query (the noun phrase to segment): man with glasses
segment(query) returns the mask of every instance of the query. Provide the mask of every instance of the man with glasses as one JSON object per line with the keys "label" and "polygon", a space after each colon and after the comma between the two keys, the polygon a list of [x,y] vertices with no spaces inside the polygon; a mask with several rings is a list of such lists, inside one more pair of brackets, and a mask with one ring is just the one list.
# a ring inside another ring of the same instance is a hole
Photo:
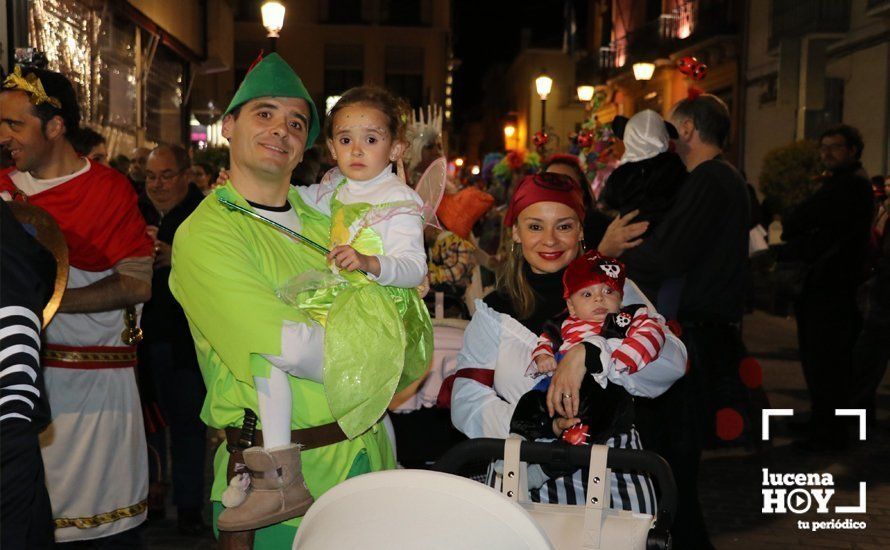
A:
{"label": "man with glasses", "polygon": [[[168,284],[171,268],[171,248],[176,229],[195,210],[205,196],[189,183],[191,162],[186,151],[180,146],[160,145],[149,154],[145,170],[145,193],[139,205],[153,239],[156,253],[152,283],[152,298],[144,307],[142,321],[144,340],[139,348],[142,377],[150,387],[143,387],[143,396],[153,392],[171,433],[173,501],[177,508],[177,527],[183,535],[198,535],[206,530],[201,515],[204,498],[203,470],[205,451],[206,427],[199,418],[205,391],[185,314],[170,292]],[[156,508],[163,513],[163,481],[166,477],[166,435],[163,429],[148,435],[149,445],[157,451],[157,464],[150,464],[152,479],[150,491],[150,512],[153,517]]]}
{"label": "man with glasses", "polygon": [[797,450],[814,452],[844,448],[847,443],[845,423],[835,418],[834,409],[846,407],[846,381],[852,375],[851,355],[861,322],[856,303],[856,289],[865,277],[870,227],[874,209],[871,186],[865,175],[860,160],[864,144],[860,133],[856,128],[846,125],[837,125],[826,130],[820,137],[820,158],[827,172],[823,175],[821,187],[783,219],[783,239],[792,255],[806,264],[807,270],[802,292],[795,302],[801,363],[811,400],[811,417],[806,438],[794,443]]}

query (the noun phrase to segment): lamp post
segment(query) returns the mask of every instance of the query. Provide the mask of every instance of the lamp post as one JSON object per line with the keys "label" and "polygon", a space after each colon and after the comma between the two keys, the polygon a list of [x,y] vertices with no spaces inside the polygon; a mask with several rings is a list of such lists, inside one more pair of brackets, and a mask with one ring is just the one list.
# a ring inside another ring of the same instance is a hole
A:
{"label": "lamp post", "polygon": [[541,100],[541,131],[546,133],[546,101],[551,92],[553,81],[542,69],[542,72],[535,80],[536,91]]}
{"label": "lamp post", "polygon": [[267,37],[269,38],[271,51],[275,52],[277,48],[277,39],[282,28],[286,9],[282,2],[275,0],[270,0],[262,4],[261,10],[263,26],[268,32]]}

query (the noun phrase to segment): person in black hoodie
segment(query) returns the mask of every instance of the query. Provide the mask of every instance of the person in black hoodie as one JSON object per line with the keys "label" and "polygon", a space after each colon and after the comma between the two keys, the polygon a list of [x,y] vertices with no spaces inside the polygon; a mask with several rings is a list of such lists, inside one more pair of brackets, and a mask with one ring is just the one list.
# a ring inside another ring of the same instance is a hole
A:
{"label": "person in black hoodie", "polygon": [[615,210],[623,215],[636,209],[640,212],[637,219],[650,222],[649,231],[653,231],[665,216],[687,174],[686,168],[679,156],[670,149],[670,139],[676,139],[678,135],[675,127],[652,110],[644,110],[629,119],[619,115],[612,122],[613,133],[625,144],[625,152],[619,165],[607,180],[600,199],[608,209]]}
{"label": "person in black hoodie", "polygon": [[53,519],[45,479],[44,466],[37,435],[50,423],[50,413],[43,381],[42,364],[38,360],[44,308],[52,295],[56,276],[56,261],[52,254],[45,248],[15,219],[11,209],[5,201],[0,201],[0,233],[4,242],[0,252],[0,347],[3,353],[0,357],[0,473],[0,546],[7,548],[43,549],[53,547]]}
{"label": "person in black hoodie", "polygon": [[[182,534],[195,535],[205,532],[201,511],[204,501],[204,463],[206,439],[206,428],[199,417],[205,394],[205,387],[200,373],[188,323],[182,308],[174,299],[168,285],[171,267],[171,247],[176,230],[204,199],[204,194],[189,182],[190,160],[186,151],[179,146],[160,146],[150,153],[146,165],[146,192],[140,199],[139,206],[155,242],[156,255],[152,283],[152,299],[144,305],[141,324],[145,337],[139,348],[140,371],[144,382],[142,390],[144,398],[154,392],[165,422],[170,425],[174,502],[178,510],[178,529]],[[166,463],[165,433],[161,430],[149,436],[150,443],[157,448],[162,472]],[[154,494],[161,496],[160,486],[153,481]],[[152,399],[143,399],[145,407]]]}
{"label": "person in black hoodie", "polygon": [[861,324],[856,302],[856,289],[864,280],[874,206],[871,185],[864,175],[860,159],[864,144],[860,132],[851,126],[839,125],[827,129],[820,137],[820,158],[828,172],[823,178],[821,187],[783,219],[783,238],[792,257],[805,263],[808,268],[801,293],[795,303],[801,361],[811,400],[811,417],[808,438],[794,443],[796,448],[803,451],[819,451],[840,449],[846,446],[845,422],[835,416],[834,409],[846,407],[845,388],[838,388],[851,374],[851,355]]}
{"label": "person in black hoodie", "polygon": [[[676,195],[687,175],[687,170],[679,156],[671,149],[670,140],[679,137],[676,128],[652,110],[644,110],[629,119],[620,115],[613,120],[612,127],[616,136],[624,141],[625,149],[620,165],[607,179],[600,199],[607,209],[614,210],[623,216],[635,210],[639,212],[637,219],[649,222],[649,228],[643,237],[649,236],[661,222],[673,204]],[[641,289],[654,300],[661,315],[670,320],[676,319],[683,285],[683,276],[678,276],[663,281],[658,285],[641,285]]]}

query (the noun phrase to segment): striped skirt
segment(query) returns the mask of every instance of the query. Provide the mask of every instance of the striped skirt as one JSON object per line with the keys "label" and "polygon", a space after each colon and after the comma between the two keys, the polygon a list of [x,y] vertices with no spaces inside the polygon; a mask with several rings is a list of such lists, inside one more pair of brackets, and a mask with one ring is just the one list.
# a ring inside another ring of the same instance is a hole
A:
{"label": "striped skirt", "polygon": [[[653,484],[648,475],[642,472],[632,471],[612,470],[610,483],[611,508],[631,511],[655,516],[657,507],[656,497]],[[533,502],[556,504],[585,505],[589,468],[585,467],[570,475],[548,480],[539,488],[529,488],[529,499]],[[607,440],[606,445],[613,448],[636,449],[643,449],[637,430],[632,428],[627,432],[617,435]],[[500,491],[501,481],[501,474],[497,473],[493,463],[486,477],[487,484]]]}

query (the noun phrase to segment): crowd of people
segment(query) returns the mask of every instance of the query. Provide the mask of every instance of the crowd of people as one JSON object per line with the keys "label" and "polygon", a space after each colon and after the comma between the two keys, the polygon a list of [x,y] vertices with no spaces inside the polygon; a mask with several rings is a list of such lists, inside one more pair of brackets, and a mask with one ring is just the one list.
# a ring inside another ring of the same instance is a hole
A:
{"label": "crowd of people", "polygon": [[[223,548],[288,548],[308,507],[335,484],[364,473],[397,467],[396,441],[422,437],[521,437],[564,444],[570,432],[609,447],[653,450],[669,461],[680,498],[671,533],[677,548],[711,548],[698,497],[698,470],[702,449],[715,443],[752,445],[758,434],[763,390],[748,367],[741,329],[750,286],[749,243],[754,206],[745,178],[722,156],[730,135],[730,112],[717,96],[694,92],[673,107],[668,121],[650,110],[612,121],[625,155],[597,197],[576,155],[554,154],[537,170],[516,170],[506,178],[478,177],[445,167],[440,112],[416,117],[402,100],[379,88],[361,87],[346,91],[323,120],[300,77],[274,53],[250,70],[221,119],[230,154],[226,167],[199,162],[180,144],[161,144],[111,158],[104,136],[82,125],[75,91],[64,75],[32,67],[16,68],[0,88],[0,141],[5,157],[0,183],[3,234],[0,315],[3,548],[139,548],[143,521],[163,515],[170,482],[179,532],[194,537],[214,532]],[[888,208],[886,187],[869,185],[859,161],[864,145],[856,129],[841,124],[822,133],[819,151],[826,172],[816,193],[783,217],[784,262],[797,266],[800,285],[794,299],[803,368],[813,410],[797,448],[804,452],[842,449],[850,442],[834,408],[864,407],[874,420],[875,395],[890,356],[890,239],[884,238]],[[454,374],[441,385],[438,419],[415,433],[386,413],[395,394],[422,380],[434,355],[436,310],[443,295],[450,301],[448,315],[468,319]],[[529,469],[529,500],[563,504],[584,503],[587,473],[541,465]],[[612,507],[654,515],[658,490],[644,473],[615,470],[610,481]],[[66,261],[46,249],[51,228],[16,223],[10,200],[48,212],[67,244]],[[223,442],[213,451],[211,487],[204,487],[209,426]],[[496,488],[504,478],[494,463],[482,477]]]}

